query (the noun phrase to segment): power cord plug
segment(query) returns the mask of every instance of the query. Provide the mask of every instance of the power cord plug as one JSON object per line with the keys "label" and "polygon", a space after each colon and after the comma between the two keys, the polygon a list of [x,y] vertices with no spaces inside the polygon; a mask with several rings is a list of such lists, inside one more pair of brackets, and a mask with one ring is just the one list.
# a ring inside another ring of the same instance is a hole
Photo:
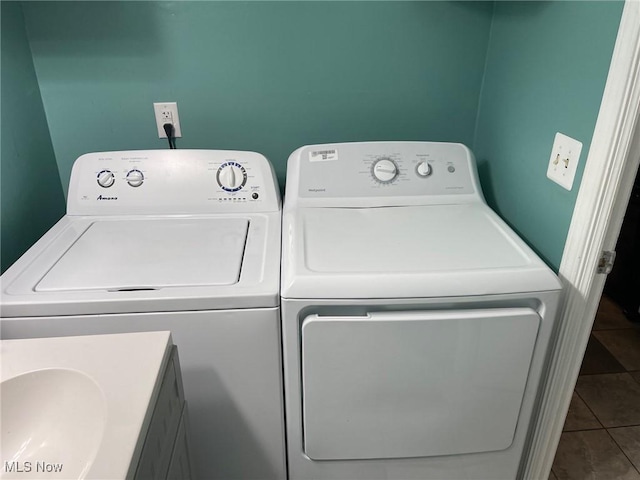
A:
{"label": "power cord plug", "polygon": [[172,149],[176,149],[174,133],[174,128],[173,124],[169,123],[164,123],[163,128],[166,134],[169,144],[169,148]]}

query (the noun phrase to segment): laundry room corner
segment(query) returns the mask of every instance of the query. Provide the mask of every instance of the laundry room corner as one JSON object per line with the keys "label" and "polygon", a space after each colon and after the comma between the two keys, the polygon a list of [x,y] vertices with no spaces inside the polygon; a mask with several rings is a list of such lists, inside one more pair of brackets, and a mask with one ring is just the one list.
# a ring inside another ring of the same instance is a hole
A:
{"label": "laundry room corner", "polygon": [[[606,82],[624,2],[496,2],[493,19],[473,150],[478,160],[481,180],[486,189],[487,201],[534,249],[554,270],[558,270]],[[583,146],[572,190],[567,191],[545,176],[556,131],[581,141]]]}
{"label": "laundry room corner", "polygon": [[1,54],[0,58],[2,75],[1,90],[1,135],[0,194],[1,271],[5,270],[64,214],[64,197],[41,97],[24,23],[21,4],[17,2],[1,2]]}
{"label": "laundry room corner", "polygon": [[[241,148],[263,153],[273,162],[281,187],[284,183],[286,156],[300,145],[333,141],[414,140],[463,142],[475,152],[488,202],[557,272],[576,198],[624,2],[306,2],[53,2],[2,2],[4,17],[15,17],[2,37],[15,33],[23,47],[3,57],[3,64],[20,54],[31,80],[12,88],[7,68],[3,68],[3,92],[42,92],[28,99],[38,108],[24,110],[33,126],[16,134],[18,139],[39,138],[34,144],[45,150],[14,169],[6,143],[14,123],[3,121],[3,232],[11,230],[7,224],[19,207],[37,215],[35,221],[19,228],[43,232],[65,209],[58,190],[66,191],[72,163],[79,155],[92,151],[163,148],[153,125],[151,104],[160,100],[179,100],[185,132],[178,148]],[[584,146],[573,189],[567,192],[547,179],[544,174],[554,134],[559,131],[578,139]],[[331,23],[331,34],[299,35],[292,41],[292,25],[304,26],[305,32],[318,32]],[[28,238],[5,239],[5,250],[15,241],[23,251],[38,238],[34,232]],[[61,181],[26,183],[24,173],[33,170],[31,178],[55,178],[55,162]],[[15,191],[32,193],[25,202],[13,202],[9,196]],[[3,100],[3,119],[11,115],[10,101]],[[37,209],[35,198],[46,201],[48,209]],[[5,269],[16,257],[6,253]],[[393,34],[401,27],[403,36]]]}

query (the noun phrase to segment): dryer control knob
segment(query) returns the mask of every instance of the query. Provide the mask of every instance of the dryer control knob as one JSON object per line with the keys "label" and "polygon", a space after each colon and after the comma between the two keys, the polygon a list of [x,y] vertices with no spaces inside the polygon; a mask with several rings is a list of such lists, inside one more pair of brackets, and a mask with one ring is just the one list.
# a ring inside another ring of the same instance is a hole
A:
{"label": "dryer control knob", "polygon": [[114,173],[106,169],[99,172],[97,176],[97,182],[100,186],[104,188],[108,188],[112,186],[115,182],[115,178]]}
{"label": "dryer control knob", "polygon": [[141,171],[137,169],[132,169],[134,170],[130,170],[127,174],[126,179],[129,185],[133,187],[138,187],[142,184],[144,180],[144,176],[142,172]]}
{"label": "dryer control knob", "polygon": [[374,178],[378,181],[382,183],[388,183],[395,179],[398,173],[398,170],[396,165],[391,159],[383,158],[376,161],[373,165],[372,171]]}
{"label": "dryer control knob", "polygon": [[246,170],[238,162],[227,162],[220,166],[216,175],[219,186],[225,191],[234,192],[239,190],[246,184],[247,178]]}
{"label": "dryer control knob", "polygon": [[422,161],[417,165],[416,170],[418,176],[423,177],[427,177],[431,175],[432,173],[432,168],[428,162],[424,161]]}

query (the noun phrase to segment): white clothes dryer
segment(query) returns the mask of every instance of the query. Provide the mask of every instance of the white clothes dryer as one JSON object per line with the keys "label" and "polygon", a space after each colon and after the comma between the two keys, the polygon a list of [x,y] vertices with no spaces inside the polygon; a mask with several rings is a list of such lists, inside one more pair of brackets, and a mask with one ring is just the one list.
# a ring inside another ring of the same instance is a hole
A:
{"label": "white clothes dryer", "polygon": [[213,479],[286,478],[285,462],[279,298],[279,266],[281,219],[279,191],[273,169],[265,157],[253,152],[202,150],[163,150],[91,153],[76,160],[71,175],[66,215],[1,276],[1,335],[3,339],[168,330],[180,351],[185,397],[189,405],[191,432],[190,447],[196,478]]}
{"label": "white clothes dryer", "polygon": [[516,479],[527,444],[530,424],[535,412],[561,291],[557,277],[511,229],[484,202],[472,152],[461,144],[418,142],[377,142],[304,146],[289,157],[283,218],[282,297],[283,336],[289,479],[450,479]]}

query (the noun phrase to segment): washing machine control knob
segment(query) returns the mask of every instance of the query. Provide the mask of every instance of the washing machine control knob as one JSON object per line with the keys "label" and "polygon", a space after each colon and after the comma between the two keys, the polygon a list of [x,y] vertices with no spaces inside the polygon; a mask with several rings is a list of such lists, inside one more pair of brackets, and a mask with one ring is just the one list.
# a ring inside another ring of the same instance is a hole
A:
{"label": "washing machine control knob", "polygon": [[247,172],[243,166],[236,162],[228,161],[221,165],[218,170],[216,177],[219,185],[224,191],[233,192],[240,190],[246,183],[247,179]]}
{"label": "washing machine control knob", "polygon": [[99,172],[97,176],[97,182],[100,186],[104,188],[108,188],[112,186],[115,182],[115,175],[110,170],[106,169]]}
{"label": "washing machine control knob", "polygon": [[382,183],[388,183],[394,180],[398,174],[398,169],[394,161],[388,158],[381,158],[374,162],[372,170],[373,175],[376,180]]}
{"label": "washing machine control knob", "polygon": [[127,174],[126,179],[129,185],[133,187],[138,187],[142,184],[144,180],[144,176],[142,172],[141,171],[137,169],[132,169],[134,170],[130,170]]}
{"label": "washing machine control knob", "polygon": [[422,161],[417,165],[416,170],[418,176],[423,177],[427,177],[431,175],[432,173],[432,168],[428,162],[424,161]]}

